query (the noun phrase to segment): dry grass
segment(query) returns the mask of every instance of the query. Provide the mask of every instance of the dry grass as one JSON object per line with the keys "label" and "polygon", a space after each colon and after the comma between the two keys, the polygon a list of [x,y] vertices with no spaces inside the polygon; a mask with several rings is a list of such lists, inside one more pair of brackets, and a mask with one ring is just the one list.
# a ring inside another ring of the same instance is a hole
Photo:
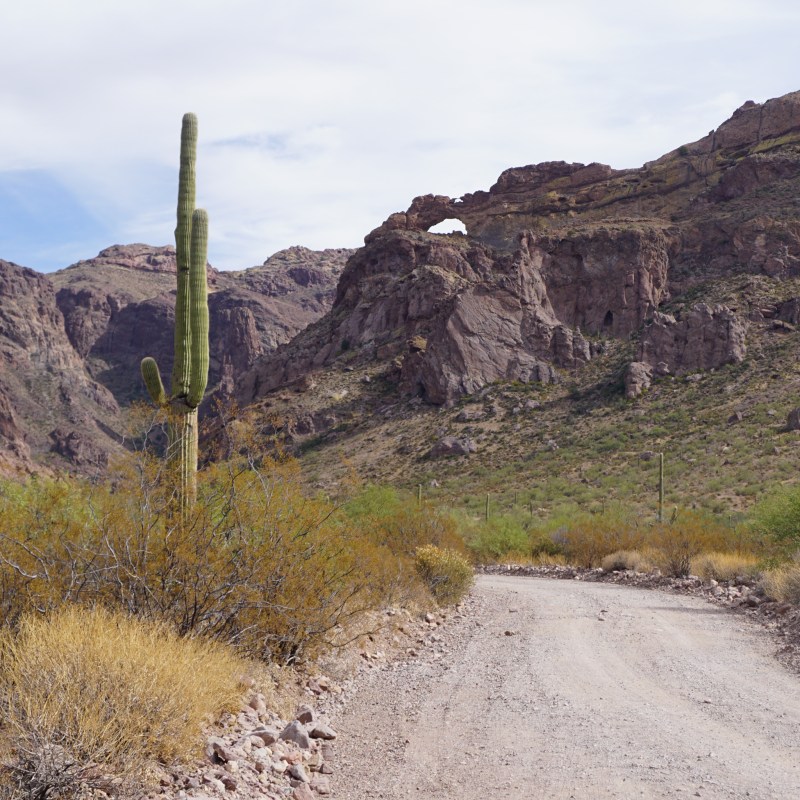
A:
{"label": "dry grass", "polygon": [[417,548],[415,559],[415,567],[420,577],[430,590],[439,605],[456,604],[466,595],[473,583],[473,571],[471,565],[463,555],[451,549],[443,549],[431,544]]}
{"label": "dry grass", "polygon": [[560,554],[539,553],[529,559],[529,563],[535,566],[565,566],[567,562],[564,556]]}
{"label": "dry grass", "polygon": [[761,583],[768,596],[778,601],[800,605],[800,564],[794,563],[767,571],[763,575]]}
{"label": "dry grass", "polygon": [[12,796],[28,797],[71,796],[82,785],[116,793],[134,779],[140,786],[152,761],[167,763],[190,758],[198,747],[203,723],[236,706],[242,695],[241,677],[248,665],[224,646],[201,639],[181,639],[164,625],[144,622],[99,609],[66,606],[46,616],[25,616],[16,632],[4,631],[0,664],[0,689],[5,713],[1,730],[5,750],[13,752],[12,766],[3,777]]}
{"label": "dry grass", "polygon": [[652,562],[639,551],[621,550],[610,554],[602,559],[601,566],[604,572],[631,570],[637,572],[650,572],[653,568]]}
{"label": "dry grass", "polygon": [[731,581],[740,576],[750,579],[758,579],[762,573],[759,567],[759,560],[751,554],[736,552],[708,552],[694,557],[691,561],[691,573],[706,580]]}

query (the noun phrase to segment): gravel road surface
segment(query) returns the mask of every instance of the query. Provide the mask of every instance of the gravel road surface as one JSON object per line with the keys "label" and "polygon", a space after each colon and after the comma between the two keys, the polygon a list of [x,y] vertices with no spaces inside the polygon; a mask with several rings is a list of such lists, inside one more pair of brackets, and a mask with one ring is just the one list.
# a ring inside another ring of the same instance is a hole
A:
{"label": "gravel road surface", "polygon": [[463,614],[443,627],[417,658],[365,674],[335,716],[339,733],[333,789],[336,800],[411,798],[482,800],[489,798],[535,798],[589,800],[604,798],[750,798],[768,800],[800,799],[800,678],[774,659],[775,640],[748,620],[699,599],[608,584],[481,575]]}

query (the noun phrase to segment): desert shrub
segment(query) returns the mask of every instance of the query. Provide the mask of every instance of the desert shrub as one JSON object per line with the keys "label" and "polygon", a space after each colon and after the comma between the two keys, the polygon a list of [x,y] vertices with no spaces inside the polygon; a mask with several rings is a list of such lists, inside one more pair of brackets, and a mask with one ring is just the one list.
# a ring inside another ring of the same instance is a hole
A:
{"label": "desert shrub", "polygon": [[466,534],[468,538],[468,547],[474,558],[479,562],[494,562],[515,555],[528,555],[529,547],[529,538],[528,533],[519,523],[507,517],[498,517],[478,522],[472,522],[466,530]]}
{"label": "desert shrub", "polygon": [[652,565],[649,560],[642,555],[639,551],[621,550],[610,554],[604,557],[601,562],[602,569],[606,572],[630,570],[638,572],[647,572],[652,569]]}
{"label": "desert shrub", "polygon": [[600,566],[603,558],[619,550],[633,551],[643,546],[646,537],[645,528],[633,520],[629,520],[620,510],[614,509],[601,514],[579,513],[563,518],[557,518],[550,522],[551,531],[550,535],[556,545],[560,547],[568,562],[577,566],[592,567]]}
{"label": "desert shrub", "polygon": [[693,559],[701,553],[710,552],[728,552],[744,548],[747,542],[738,531],[722,524],[708,515],[692,511],[675,512],[672,522],[653,525],[647,536],[647,545],[656,551],[657,564],[665,574],[675,577],[683,577],[690,574]]}
{"label": "desert shrub", "polygon": [[47,607],[67,596],[84,578],[75,570],[59,571],[55,564],[71,562],[73,552],[86,538],[91,519],[88,509],[89,485],[76,480],[33,478],[24,483],[0,482],[0,618],[6,624],[13,624],[25,610]]}
{"label": "desert shrub", "polygon": [[761,585],[768,596],[778,601],[800,605],[800,563],[790,563],[764,572],[761,581]]}
{"label": "desert shrub", "polygon": [[344,505],[343,509],[351,523],[363,530],[376,545],[388,548],[393,554],[413,559],[418,547],[428,544],[460,551],[464,549],[463,539],[458,535],[455,522],[450,516],[427,503],[418,504],[417,498],[386,486],[369,486],[358,493]]}
{"label": "desert shrub", "polygon": [[761,575],[760,560],[751,554],[736,552],[705,552],[691,559],[691,573],[706,580],[731,581],[740,576],[755,579]]}
{"label": "desert shrub", "polygon": [[501,561],[528,562],[540,555],[554,555],[559,552],[558,548],[547,534],[531,526],[530,520],[524,518],[521,514],[508,513],[495,515],[488,520],[462,516],[457,519],[458,527],[474,560],[480,563],[491,563]]}
{"label": "desert shrub", "polygon": [[473,581],[473,571],[471,565],[464,556],[453,550],[440,548],[430,544],[417,548],[415,559],[415,566],[419,575],[440,605],[454,604],[460,601],[470,589]]}
{"label": "desert shrub", "polygon": [[239,678],[247,667],[230,649],[203,639],[182,639],[164,624],[133,620],[119,613],[66,606],[50,614],[23,616],[16,631],[4,630],[0,663],[0,695],[4,712],[0,738],[9,757],[1,779],[11,797],[45,798],[78,796],[80,788],[98,789],[114,795],[127,783],[143,786],[149,761],[168,763],[192,757],[199,747],[202,724],[237,705],[242,695]]}
{"label": "desert shrub", "polygon": [[[413,566],[413,549],[406,556],[387,545],[370,525],[351,524],[327,499],[305,497],[298,465],[291,459],[261,457],[257,463],[247,455],[209,466],[198,475],[198,499],[192,511],[176,518],[173,482],[163,461],[143,453],[117,467],[108,483],[95,486],[72,484],[62,505],[53,504],[49,489],[40,496],[29,490],[24,504],[8,497],[8,511],[13,520],[0,541],[0,588],[8,622],[29,608],[50,608],[69,601],[118,608],[131,615],[165,620],[183,635],[202,634],[235,644],[249,655],[288,662],[312,653],[340,636],[342,627],[406,591],[417,580]],[[424,520],[420,514],[403,517],[393,544],[400,550],[401,533],[423,542],[425,536],[448,536],[438,519]]]}
{"label": "desert shrub", "polygon": [[752,513],[752,517],[756,527],[774,541],[790,552],[800,547],[800,487],[794,486],[782,488],[764,499],[755,506]]}

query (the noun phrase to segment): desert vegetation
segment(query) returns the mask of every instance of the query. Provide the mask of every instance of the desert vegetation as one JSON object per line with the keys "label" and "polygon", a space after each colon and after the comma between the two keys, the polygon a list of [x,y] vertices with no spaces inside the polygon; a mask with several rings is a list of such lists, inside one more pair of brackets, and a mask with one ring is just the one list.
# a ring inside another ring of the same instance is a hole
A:
{"label": "desert vegetation", "polygon": [[[101,483],[63,478],[0,483],[0,604],[3,622],[0,688],[4,712],[0,737],[8,766],[3,779],[21,796],[45,796],[71,785],[121,786],[134,773],[141,782],[144,761],[186,758],[199,743],[200,722],[216,715],[243,691],[237,680],[247,669],[244,660],[292,665],[365,634],[374,623],[370,613],[390,603],[456,603],[469,588],[473,573],[452,519],[391,489],[354,487],[345,498],[308,496],[297,461],[259,448],[240,423],[226,445],[232,455],[199,471],[196,500],[190,509],[177,504],[181,464],[164,460],[148,446],[118,463]],[[163,699],[171,687],[180,708]],[[191,675],[202,676],[202,686],[192,688]],[[136,749],[132,741],[149,743]]]}

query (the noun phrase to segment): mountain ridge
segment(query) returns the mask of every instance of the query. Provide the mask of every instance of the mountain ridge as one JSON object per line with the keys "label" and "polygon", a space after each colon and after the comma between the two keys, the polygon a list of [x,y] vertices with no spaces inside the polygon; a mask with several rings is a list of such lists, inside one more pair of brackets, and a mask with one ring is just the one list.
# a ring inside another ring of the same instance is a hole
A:
{"label": "mountain ridge", "polygon": [[[107,247],[94,258],[80,261],[62,270],[46,274],[0,260],[0,356],[5,367],[0,375],[0,471],[11,474],[66,469],[92,473],[103,470],[110,454],[120,449],[125,433],[120,411],[134,401],[146,399],[138,368],[143,355],[154,355],[168,373],[171,367],[176,265],[174,247],[133,244]],[[237,375],[252,364],[255,357],[285,341],[322,313],[331,303],[336,279],[350,251],[342,248],[317,251],[295,246],[275,254],[261,265],[234,272],[221,272],[208,265],[212,325],[211,346],[211,385],[230,391]]]}

